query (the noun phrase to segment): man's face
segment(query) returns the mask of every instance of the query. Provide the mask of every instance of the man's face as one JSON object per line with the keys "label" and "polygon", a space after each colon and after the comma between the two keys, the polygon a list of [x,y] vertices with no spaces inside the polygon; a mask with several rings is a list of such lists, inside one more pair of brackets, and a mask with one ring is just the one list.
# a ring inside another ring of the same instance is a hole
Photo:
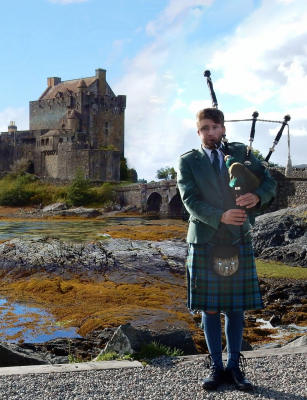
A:
{"label": "man's face", "polygon": [[213,120],[207,119],[201,119],[198,125],[199,129],[198,130],[198,134],[204,147],[212,150],[216,148],[215,144],[213,143],[215,142],[219,145],[225,132],[225,127],[223,127],[219,124],[216,124]]}

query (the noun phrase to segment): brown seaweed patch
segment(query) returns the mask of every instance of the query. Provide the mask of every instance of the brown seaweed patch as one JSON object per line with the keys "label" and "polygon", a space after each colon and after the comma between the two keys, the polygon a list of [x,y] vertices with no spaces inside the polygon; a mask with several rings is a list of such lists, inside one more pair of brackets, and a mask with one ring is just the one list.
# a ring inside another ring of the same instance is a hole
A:
{"label": "brown seaweed patch", "polygon": [[186,226],[147,226],[149,225],[128,227],[119,225],[119,226],[106,227],[102,233],[106,233],[115,238],[125,238],[135,240],[143,240],[160,241],[164,240],[177,238],[178,239],[184,239],[186,236],[187,230]]}
{"label": "brown seaweed patch", "polygon": [[[170,325],[179,319],[194,328],[193,320],[184,306],[186,292],[185,288],[165,283],[160,283],[144,286],[140,284],[119,284],[109,281],[100,283],[82,282],[78,279],[64,281],[59,278],[51,279],[24,279],[5,284],[6,294],[13,300],[32,300],[36,303],[40,304],[51,313],[52,318],[60,324],[67,320],[66,327],[78,327],[78,334],[85,335],[94,329],[102,329],[108,327],[113,327],[136,319],[141,311],[145,308],[150,310],[164,310],[167,314]],[[35,320],[31,326],[35,329]]]}

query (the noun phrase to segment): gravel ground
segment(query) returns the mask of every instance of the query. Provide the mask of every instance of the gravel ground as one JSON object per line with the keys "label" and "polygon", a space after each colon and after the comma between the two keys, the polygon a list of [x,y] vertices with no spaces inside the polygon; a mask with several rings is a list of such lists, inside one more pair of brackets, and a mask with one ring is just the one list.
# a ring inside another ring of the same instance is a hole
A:
{"label": "gravel ground", "polygon": [[306,354],[298,354],[250,359],[246,361],[248,365],[246,371],[247,376],[255,385],[253,392],[240,392],[231,385],[221,385],[217,391],[207,392],[202,389],[201,384],[203,378],[206,373],[203,360],[187,361],[183,359],[176,359],[164,358],[158,359],[151,365],[141,368],[114,370],[86,371],[81,372],[0,376],[0,396],[1,400],[29,399],[34,400],[62,400],[67,399],[90,400],[95,399],[118,400],[180,400],[221,399],[225,400],[242,399],[307,400],[307,359]]}

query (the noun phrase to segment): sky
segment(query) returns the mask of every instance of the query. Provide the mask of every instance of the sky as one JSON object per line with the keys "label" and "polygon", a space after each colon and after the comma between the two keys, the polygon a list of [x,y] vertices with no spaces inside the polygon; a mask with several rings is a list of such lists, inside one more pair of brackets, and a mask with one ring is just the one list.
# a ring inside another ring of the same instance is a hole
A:
{"label": "sky", "polygon": [[[130,168],[135,168],[140,179],[156,180],[156,171],[165,166],[176,167],[179,155],[200,146],[195,123],[195,114],[201,109],[212,105],[203,71],[210,70],[219,106],[227,119],[250,119],[254,111],[259,111],[259,119],[282,121],[286,114],[290,114],[291,159],[293,165],[306,163],[307,123],[307,0],[54,0],[0,0],[0,49],[2,56],[0,67],[1,90],[0,103],[0,131],[5,132],[10,121],[15,121],[19,130],[29,129],[29,101],[37,100],[47,87],[47,78],[55,76],[67,80],[94,76],[97,68],[107,69],[107,80],[116,95],[127,95],[127,105],[125,119],[125,154]],[[280,127],[278,123],[257,122],[253,147],[266,156]],[[227,140],[248,144],[251,122],[226,123]],[[285,167],[287,160],[287,134],[286,129],[270,160]]]}

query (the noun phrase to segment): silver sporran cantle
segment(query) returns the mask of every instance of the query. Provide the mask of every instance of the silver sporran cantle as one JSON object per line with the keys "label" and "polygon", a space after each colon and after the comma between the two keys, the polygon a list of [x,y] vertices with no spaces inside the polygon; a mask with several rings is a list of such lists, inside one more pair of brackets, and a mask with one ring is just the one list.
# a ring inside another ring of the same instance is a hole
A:
{"label": "silver sporran cantle", "polygon": [[232,246],[212,246],[212,257],[213,269],[218,275],[226,277],[230,276],[236,273],[239,267],[239,257],[240,251],[238,247]]}

